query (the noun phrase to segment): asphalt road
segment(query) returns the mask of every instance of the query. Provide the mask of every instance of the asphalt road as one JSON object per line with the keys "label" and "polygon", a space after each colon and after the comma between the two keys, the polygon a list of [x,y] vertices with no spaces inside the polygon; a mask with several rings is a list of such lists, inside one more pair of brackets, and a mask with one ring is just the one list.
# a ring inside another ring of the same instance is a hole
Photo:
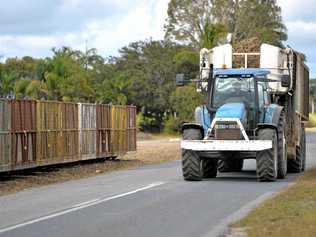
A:
{"label": "asphalt road", "polygon": [[[182,178],[179,161],[156,166],[150,166],[138,169],[113,173],[109,175],[105,175],[38,188],[11,195],[0,197],[0,236],[20,237],[46,237],[69,236],[80,237],[93,236],[97,237],[118,236],[140,237],[145,236],[155,237],[168,236],[217,236],[228,222],[238,217],[265,198],[287,186],[298,176],[290,174],[287,179],[272,183],[258,183],[255,174],[253,161],[247,161],[245,171],[240,173],[221,174],[217,179],[207,180],[200,182],[184,182]],[[309,168],[316,165],[316,161],[313,157],[316,151],[316,135],[307,133],[308,151],[307,163]]]}

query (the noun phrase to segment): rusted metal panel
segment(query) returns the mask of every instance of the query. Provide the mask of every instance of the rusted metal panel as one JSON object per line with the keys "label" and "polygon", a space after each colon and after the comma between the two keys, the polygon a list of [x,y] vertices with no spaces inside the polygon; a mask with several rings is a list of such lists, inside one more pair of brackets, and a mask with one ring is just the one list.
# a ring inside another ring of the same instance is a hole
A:
{"label": "rusted metal panel", "polygon": [[11,110],[10,103],[6,100],[0,100],[0,172],[5,171],[9,171],[11,168],[11,135],[10,131],[11,127]]}
{"label": "rusted metal panel", "polygon": [[58,157],[62,157],[62,162],[68,162],[75,161],[79,160],[79,131],[71,131],[67,130],[69,131],[64,131],[60,133],[59,133],[57,145],[60,148],[57,153]]}
{"label": "rusted metal panel", "polygon": [[79,160],[79,148],[78,111],[78,105],[73,103],[66,103],[50,101],[38,101],[37,106],[37,157],[38,165],[44,165],[61,163]]}
{"label": "rusted metal panel", "polygon": [[11,107],[12,115],[11,119],[12,123],[12,131],[15,133],[36,132],[36,101],[30,100],[22,100],[20,101],[11,101]]}
{"label": "rusted metal panel", "polygon": [[111,105],[98,104],[96,105],[97,133],[97,157],[108,157],[112,155],[111,146]]}
{"label": "rusted metal panel", "polygon": [[127,106],[127,146],[127,151],[136,151],[137,147],[136,138],[137,133],[136,118],[137,111],[135,106]]}
{"label": "rusted metal panel", "polygon": [[97,134],[96,125],[97,121],[96,114],[96,105],[94,104],[79,104],[79,136],[80,152],[80,156],[82,160],[89,159],[93,159],[97,157]]}
{"label": "rusted metal panel", "polygon": [[58,147],[58,142],[60,134],[62,119],[61,121],[60,103],[56,102],[38,101],[37,106],[37,159],[38,165],[44,165],[53,164],[57,163],[62,162],[62,157],[58,157],[58,151],[63,148]]}
{"label": "rusted metal panel", "polygon": [[124,106],[112,106],[111,131],[111,151],[113,155],[122,155],[126,153],[127,151],[126,129],[127,127],[127,114],[126,107]]}
{"label": "rusted metal panel", "polygon": [[80,159],[79,154],[80,149],[79,148],[79,131],[78,116],[79,118],[78,109],[78,104],[72,103],[62,103],[61,106],[62,127],[62,131],[60,139],[59,138],[60,146],[63,148],[60,155],[63,157],[63,162],[68,162],[78,160]]}
{"label": "rusted metal panel", "polygon": [[13,170],[29,168],[36,166],[36,101],[28,100],[23,100],[19,101],[10,101],[11,109],[11,153],[11,165]]}
{"label": "rusted metal panel", "polygon": [[0,100],[0,172],[10,170],[22,169],[45,165],[76,161],[82,159],[92,159],[100,157],[108,157],[121,155],[127,152],[136,150],[136,108],[133,106],[116,106],[97,104],[82,104],[66,103],[50,101],[12,101]]}

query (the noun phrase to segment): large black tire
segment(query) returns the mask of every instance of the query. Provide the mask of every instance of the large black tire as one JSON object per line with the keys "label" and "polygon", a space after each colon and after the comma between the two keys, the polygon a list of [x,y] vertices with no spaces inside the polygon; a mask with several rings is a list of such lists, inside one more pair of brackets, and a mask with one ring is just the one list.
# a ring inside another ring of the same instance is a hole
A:
{"label": "large black tire", "polygon": [[222,173],[229,172],[238,172],[242,171],[244,160],[242,159],[237,159],[233,160],[220,160],[218,163],[218,171]]}
{"label": "large black tire", "polygon": [[218,163],[217,159],[208,159],[206,158],[202,160],[203,177],[204,178],[215,178],[217,175],[217,163]]}
{"label": "large black tire", "polygon": [[273,129],[267,128],[258,131],[258,139],[261,140],[272,140],[272,148],[270,149],[257,152],[256,161],[257,159],[257,176],[259,181],[265,181],[269,182],[274,181],[277,179],[278,164],[278,147],[277,132]]}
{"label": "large black tire", "polygon": [[301,141],[302,141],[301,143],[301,147],[303,147],[302,151],[303,155],[302,170],[303,173],[306,169],[306,137],[305,128],[303,128],[302,135],[303,136]]}
{"label": "large black tire", "polygon": [[[201,159],[199,156],[196,151],[182,149],[182,166],[183,176],[184,180],[191,181],[198,181],[202,180],[203,176],[203,172],[201,164]],[[202,134],[200,130],[198,129],[185,129],[183,132],[183,140],[201,140],[202,138]]]}
{"label": "large black tire", "polygon": [[288,160],[288,168],[289,172],[295,173],[299,173],[305,171],[306,165],[306,143],[305,128],[302,128],[302,130],[300,142],[300,146],[296,146],[296,155],[295,159],[292,159]]}
{"label": "large black tire", "polygon": [[279,119],[278,126],[278,177],[279,179],[283,179],[286,177],[287,173],[287,143],[285,135],[285,128],[286,124],[285,119],[285,115],[283,111],[282,112]]}

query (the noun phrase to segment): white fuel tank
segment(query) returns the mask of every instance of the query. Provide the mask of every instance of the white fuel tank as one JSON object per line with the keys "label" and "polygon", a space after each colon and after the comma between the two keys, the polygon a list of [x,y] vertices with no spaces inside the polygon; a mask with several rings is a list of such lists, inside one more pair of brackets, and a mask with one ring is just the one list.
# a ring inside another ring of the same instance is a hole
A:
{"label": "white fuel tank", "polygon": [[280,80],[281,80],[282,75],[289,75],[289,71],[287,67],[288,61],[288,55],[285,50],[278,47],[267,44],[262,44],[261,46],[260,59],[260,68],[266,69],[272,72],[268,75],[268,79],[279,81],[280,82],[270,82],[269,85],[270,89],[275,93],[280,94],[286,93],[290,90],[289,89],[288,87],[282,87]]}

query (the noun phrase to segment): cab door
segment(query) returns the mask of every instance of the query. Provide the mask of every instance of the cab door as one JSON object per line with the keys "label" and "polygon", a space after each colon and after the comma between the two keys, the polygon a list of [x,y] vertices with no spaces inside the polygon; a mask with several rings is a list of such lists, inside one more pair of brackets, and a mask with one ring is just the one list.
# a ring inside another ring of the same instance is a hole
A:
{"label": "cab door", "polygon": [[263,123],[265,118],[264,117],[265,113],[266,105],[268,105],[269,101],[268,100],[268,95],[265,83],[258,82],[258,111],[259,123]]}

